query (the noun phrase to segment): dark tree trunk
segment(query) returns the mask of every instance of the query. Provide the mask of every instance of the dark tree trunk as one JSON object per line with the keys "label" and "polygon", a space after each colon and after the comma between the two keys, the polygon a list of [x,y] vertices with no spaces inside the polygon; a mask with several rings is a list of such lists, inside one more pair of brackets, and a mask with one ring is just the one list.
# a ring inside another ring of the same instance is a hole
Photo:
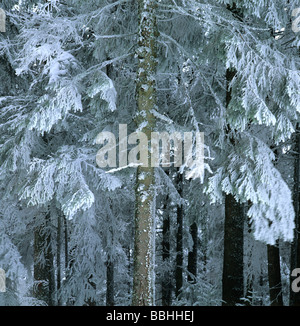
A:
{"label": "dark tree trunk", "polygon": [[47,240],[48,247],[47,250],[46,265],[48,270],[49,288],[49,293],[48,298],[49,306],[53,306],[55,305],[54,294],[56,289],[55,280],[54,258],[54,256],[51,244],[52,242],[52,236],[50,233]]}
{"label": "dark tree trunk", "polygon": [[106,300],[106,305],[109,306],[113,306],[115,305],[114,298],[114,265],[113,261],[110,260],[110,257],[108,257],[107,266],[107,271],[106,269],[107,275],[107,281]]}
{"label": "dark tree trunk", "polygon": [[[296,132],[294,136],[295,140],[294,141],[294,150],[293,150],[295,158],[294,159],[294,180],[293,199],[295,214],[295,223],[294,238],[293,242],[291,246],[291,272],[296,268],[300,268],[300,235],[299,237],[300,229],[300,124],[298,123],[296,127]],[[300,306],[300,292],[296,293],[290,289],[290,306]],[[291,282],[292,282],[294,278],[291,278]]]}
{"label": "dark tree trunk", "polygon": [[278,243],[277,242],[276,246],[271,245],[267,245],[268,265],[268,278],[269,282],[270,304],[272,306],[283,306],[282,287],[281,279],[280,264],[280,256]]}
{"label": "dark tree trunk", "polygon": [[198,248],[198,227],[195,221],[190,227],[190,233],[192,237],[193,243],[192,252],[191,250],[188,254],[188,282],[192,283],[192,284],[196,283],[197,273],[197,268]]}
{"label": "dark tree trunk", "polygon": [[49,288],[48,290],[48,273],[45,267],[42,263],[42,259],[44,248],[45,248],[46,238],[44,234],[43,224],[35,229],[34,236],[34,280],[33,295],[36,299],[41,300],[47,302]]}
{"label": "dark tree trunk", "polygon": [[64,224],[64,244],[65,260],[65,269],[67,270],[69,266],[69,257],[68,240],[68,229],[67,220],[64,216],[63,220]]}
{"label": "dark tree trunk", "polygon": [[48,227],[50,223],[50,216],[48,212],[47,214],[44,223],[37,226],[34,233],[34,284],[33,293],[34,297],[45,302],[47,305],[52,306],[54,305],[53,296],[55,289],[55,280],[54,271],[53,254],[51,244],[51,233]]}
{"label": "dark tree trunk", "polygon": [[60,295],[59,291],[61,287],[61,242],[62,236],[61,238],[62,230],[61,216],[58,212],[57,217],[57,255],[56,259],[57,267],[57,296],[58,294],[57,301],[57,305],[60,306],[61,306],[61,302]]}
{"label": "dark tree trunk", "polygon": [[[225,211],[224,234],[224,250],[222,284],[222,295],[223,305],[227,305],[232,306],[241,303],[241,299],[243,296],[244,279],[243,272],[243,258],[244,236],[244,209],[243,205],[237,202],[232,194],[225,195]],[[226,74],[226,107],[228,108],[232,96],[230,87],[230,83],[233,79],[237,71],[231,69],[227,69]],[[235,146],[235,139],[230,134],[231,130],[229,124],[227,127],[227,133],[229,137],[229,141],[232,146]],[[233,7],[228,9],[234,12],[238,11],[233,3]]]}
{"label": "dark tree trunk", "polygon": [[164,274],[162,280],[162,305],[165,306],[170,306],[171,304],[172,288],[172,282],[169,268],[170,256],[170,225],[169,202],[169,196],[166,196],[165,200],[164,209],[163,229],[162,232],[163,239],[162,240],[162,257],[164,265],[164,266],[168,267],[164,270]]}
{"label": "dark tree trunk", "polygon": [[224,236],[224,255],[223,266],[222,289],[222,295],[223,305],[228,306],[233,306],[240,303],[244,294],[243,259],[244,235],[244,210],[242,205],[237,202],[231,194],[225,196],[225,213]]}
{"label": "dark tree trunk", "polygon": [[[246,294],[245,296],[247,299],[248,300],[244,303],[248,306],[252,306],[253,302],[253,291],[254,277],[253,273],[249,273],[247,277],[246,284]],[[249,272],[251,268],[251,264],[253,260],[253,246],[249,254],[248,263],[247,268]],[[246,224],[248,228],[248,234],[250,234],[252,230],[251,229],[251,222],[249,217],[248,219],[248,223]],[[249,201],[247,209],[248,208],[249,209],[251,204]]]}
{"label": "dark tree trunk", "polygon": [[[183,207],[180,203],[177,206],[177,224],[176,247],[176,262],[175,279],[176,283],[175,292],[176,297],[178,297],[180,293],[183,283],[183,241],[182,243],[183,237]],[[176,182],[177,190],[180,196],[182,197],[183,191],[183,175],[179,173],[179,168],[177,172]]]}
{"label": "dark tree trunk", "polygon": [[[114,282],[115,284],[114,277],[114,263],[113,258],[108,252],[107,256],[106,269],[106,305],[109,306],[113,306],[115,305],[114,298]],[[111,79],[113,79],[114,70],[112,64],[108,64],[106,67],[106,72],[107,76]],[[109,231],[113,243],[114,234],[113,233],[112,225]],[[112,211],[113,207],[111,200],[110,201],[110,211],[111,209]],[[109,57],[107,57],[107,61],[108,60],[112,59]]]}

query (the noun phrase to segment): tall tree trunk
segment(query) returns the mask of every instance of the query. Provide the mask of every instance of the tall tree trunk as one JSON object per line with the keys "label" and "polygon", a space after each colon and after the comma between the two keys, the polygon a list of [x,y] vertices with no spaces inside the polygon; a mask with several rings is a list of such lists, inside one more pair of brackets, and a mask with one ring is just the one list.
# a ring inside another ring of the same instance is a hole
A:
{"label": "tall tree trunk", "polygon": [[164,206],[164,215],[163,224],[162,237],[163,235],[162,244],[162,257],[164,264],[164,266],[168,266],[166,270],[164,270],[164,274],[162,280],[162,305],[165,306],[170,306],[171,304],[172,288],[172,282],[169,268],[170,256],[170,216],[169,207],[170,209],[169,200],[169,196],[166,196]]}
{"label": "tall tree trunk", "polygon": [[68,240],[68,228],[67,221],[66,217],[63,217],[64,229],[64,255],[65,267],[66,273],[69,266],[69,257]]}
{"label": "tall tree trunk", "polygon": [[[148,154],[148,166],[140,166],[137,168],[136,181],[135,236],[134,255],[134,267],[133,288],[132,305],[154,305],[155,301],[154,295],[155,279],[154,269],[155,249],[155,178],[154,169],[151,165],[151,158]],[[136,124],[147,137],[149,142],[155,126],[155,118],[153,111],[156,107],[156,89],[155,84],[156,64],[156,41],[157,35],[155,15],[155,0],[138,0],[139,16],[138,15],[139,27],[138,70],[136,94],[137,98],[137,107]],[[146,151],[149,153],[147,144]]]}
{"label": "tall tree trunk", "polygon": [[56,259],[57,267],[57,305],[60,306],[61,306],[62,301],[61,303],[60,295],[59,291],[61,287],[61,242],[62,236],[61,238],[62,232],[62,225],[61,220],[61,216],[58,212],[57,217],[57,255]]}
{"label": "tall tree trunk", "polygon": [[198,227],[196,222],[194,222],[190,227],[190,233],[192,237],[193,243],[192,252],[191,250],[188,254],[188,282],[192,283],[192,284],[196,283],[197,273],[197,268],[198,248]]}
{"label": "tall tree trunk", "polygon": [[[231,306],[240,303],[243,296],[243,283],[244,279],[243,272],[243,258],[244,236],[244,209],[243,205],[237,202],[232,194],[225,195],[225,211],[224,234],[224,253],[223,264],[222,287],[222,295],[223,305],[227,305]],[[236,73],[236,70],[227,69],[226,74],[227,89],[226,92],[226,107],[229,106],[231,99],[231,94],[230,83],[233,79]],[[235,139],[230,136],[229,140],[231,145],[235,146]],[[232,10],[236,11],[235,3]],[[230,125],[227,130],[230,135]]]}
{"label": "tall tree trunk", "polygon": [[[68,221],[66,217],[64,215],[63,217],[63,224],[64,242],[64,261],[65,275],[65,279],[64,283],[66,282],[69,277],[69,272],[71,268],[72,261],[70,261],[69,250],[69,238]],[[72,305],[72,300],[71,298],[67,298],[66,301],[66,305],[68,306]]]}
{"label": "tall tree trunk", "polygon": [[[251,251],[250,249],[247,268],[249,274],[248,275],[246,281],[246,294],[245,296],[247,299],[248,300],[244,303],[248,306],[252,306],[253,302],[253,293],[254,277],[253,273],[249,273],[249,272],[251,269],[251,267],[253,259],[253,243],[251,243]],[[248,233],[250,236],[251,230],[251,223],[250,218],[247,218],[247,223]],[[251,205],[251,204],[249,201],[247,209],[249,209]]]}
{"label": "tall tree trunk", "polygon": [[[295,136],[294,137],[294,157],[295,155],[294,164],[294,180],[293,199],[295,214],[295,223],[294,238],[293,242],[291,246],[291,272],[296,268],[300,268],[300,235],[299,237],[300,231],[300,124],[297,123]],[[300,292],[296,293],[290,289],[290,306],[300,306]],[[291,282],[294,280],[291,278]]]}
{"label": "tall tree trunk", "polygon": [[268,274],[269,286],[270,298],[271,306],[283,306],[282,287],[281,279],[280,264],[280,257],[278,241],[276,245],[276,246],[271,245],[267,245],[268,265]]}
{"label": "tall tree trunk", "polygon": [[[175,278],[176,282],[175,293],[176,297],[178,297],[182,288],[183,282],[183,207],[181,203],[177,205],[177,224],[176,247],[176,263]],[[178,167],[176,179],[176,184],[177,190],[180,196],[182,197],[183,193],[183,175],[179,172],[179,168]]]}
{"label": "tall tree trunk", "polygon": [[[106,305],[109,306],[113,306],[115,305],[114,298],[114,286],[115,288],[114,281],[114,258],[111,254],[110,252],[107,253],[106,270]],[[106,66],[106,72],[107,76],[111,79],[113,79],[113,74],[114,70],[112,64],[110,64]],[[111,246],[113,246],[114,236],[113,226],[111,225],[108,231],[110,233],[111,243],[112,241]],[[109,204],[111,212],[113,209],[113,204],[111,199],[109,199]],[[107,57],[107,61],[108,60],[112,59],[109,57]],[[114,216],[113,212],[110,216]],[[107,251],[110,251],[109,247]]]}

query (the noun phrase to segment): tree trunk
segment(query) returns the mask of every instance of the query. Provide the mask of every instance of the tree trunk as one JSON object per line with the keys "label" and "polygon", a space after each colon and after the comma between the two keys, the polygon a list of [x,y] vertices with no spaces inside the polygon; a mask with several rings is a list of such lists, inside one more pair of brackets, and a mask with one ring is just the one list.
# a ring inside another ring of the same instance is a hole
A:
{"label": "tree trunk", "polygon": [[33,293],[34,297],[45,302],[46,304],[50,306],[54,305],[53,299],[53,295],[55,290],[55,282],[54,271],[53,256],[51,244],[51,232],[47,229],[49,225],[50,221],[50,216],[48,212],[45,219],[43,224],[37,226],[34,233],[34,284]]}
{"label": "tree trunk", "polygon": [[69,257],[68,240],[68,228],[67,221],[66,217],[63,217],[64,229],[64,252],[65,254],[64,259],[65,263],[65,267],[66,273],[69,266]]}
{"label": "tree trunk", "polygon": [[188,254],[188,282],[194,284],[196,283],[197,273],[197,268],[198,248],[198,227],[195,221],[190,227],[190,233],[192,237],[193,243],[192,252],[191,250]]}
{"label": "tree trunk", "polygon": [[111,262],[110,257],[108,257],[107,266],[107,271],[106,269],[107,275],[107,281],[106,300],[106,305],[109,306],[113,306],[115,305],[114,300],[114,265],[112,261]]}
{"label": "tree trunk", "polygon": [[[293,199],[295,214],[295,223],[294,238],[293,242],[291,246],[291,273],[296,268],[300,268],[300,235],[299,237],[300,230],[300,124],[298,123],[296,127],[296,130],[294,144],[294,157],[295,155],[294,164],[294,180]],[[296,293],[290,289],[290,306],[300,306],[300,292]],[[291,284],[294,279],[295,278],[291,278]]]}
{"label": "tree trunk", "polygon": [[57,255],[56,259],[57,267],[57,296],[57,305],[60,306],[61,306],[61,302],[60,295],[59,291],[61,287],[61,242],[62,236],[61,238],[62,231],[61,220],[61,216],[58,212],[57,217]]}
{"label": "tree trunk", "polygon": [[283,306],[282,289],[281,279],[280,264],[280,260],[279,247],[277,242],[276,246],[268,245],[267,244],[268,266],[268,274],[269,286],[270,298],[271,306]]}
{"label": "tree trunk", "polygon": [[[147,143],[148,161],[148,166],[138,166],[136,176],[136,191],[135,226],[134,263],[133,292],[132,305],[136,306],[143,305],[154,305],[155,301],[154,293],[155,279],[154,269],[155,249],[155,178],[154,169],[151,165],[151,159],[148,150],[148,145]],[[149,142],[155,126],[155,119],[153,111],[156,107],[156,90],[155,86],[156,62],[156,40],[157,34],[155,16],[155,0],[138,0],[139,16],[139,34],[138,63],[138,71],[136,92],[137,100],[137,109],[136,122],[137,126],[147,137]]]}
{"label": "tree trunk", "polygon": [[170,256],[170,216],[169,207],[170,209],[169,200],[169,196],[166,196],[165,200],[164,209],[163,229],[162,232],[163,237],[162,242],[162,257],[164,265],[164,266],[168,266],[166,270],[164,270],[164,274],[162,280],[162,305],[165,306],[170,306],[171,304],[172,288],[172,281],[169,268]]}
{"label": "tree trunk", "polygon": [[[183,208],[182,204],[178,204],[177,207],[177,224],[176,247],[176,265],[175,276],[176,284],[175,293],[176,297],[178,297],[182,288],[183,282],[183,241],[182,243],[183,237]],[[182,197],[183,193],[183,175],[181,174],[180,173],[178,168],[176,180],[176,184],[177,190],[180,196]]]}
{"label": "tree trunk", "polygon": [[233,306],[240,303],[243,296],[244,279],[243,274],[243,257],[244,235],[244,210],[242,205],[236,201],[234,197],[230,194],[225,196],[225,214],[224,237],[224,257],[223,266],[222,289],[222,295],[223,305],[228,306]]}
{"label": "tree trunk", "polygon": [[47,282],[48,280],[48,273],[45,267],[41,262],[46,241],[46,238],[44,234],[43,224],[35,229],[34,236],[34,280],[33,295],[36,299],[41,300],[47,303],[48,291],[49,291]]}
{"label": "tree trunk", "polygon": [[[249,253],[248,263],[247,268],[249,274],[248,275],[246,281],[246,294],[245,296],[247,300],[246,300],[245,304],[248,306],[252,306],[253,302],[253,293],[254,277],[253,272],[249,273],[249,272],[251,269],[251,267],[253,259],[253,244]],[[248,233],[250,236],[251,230],[251,223],[250,218],[247,218],[247,223]],[[249,201],[247,209],[249,209],[251,205],[251,204]]]}
{"label": "tree trunk", "polygon": [[[222,284],[222,295],[223,305],[227,305],[232,306],[241,303],[241,299],[243,296],[243,278],[244,280],[243,271],[243,258],[244,236],[244,206],[237,202],[232,194],[225,195],[225,211],[224,234],[224,250]],[[230,103],[232,94],[231,95],[230,83],[233,79],[236,73],[236,70],[227,69],[226,74],[226,107],[228,107]],[[235,146],[235,140],[231,135],[229,139],[231,145]],[[230,126],[227,126],[227,133],[230,134]],[[235,3],[232,10],[236,10]]]}

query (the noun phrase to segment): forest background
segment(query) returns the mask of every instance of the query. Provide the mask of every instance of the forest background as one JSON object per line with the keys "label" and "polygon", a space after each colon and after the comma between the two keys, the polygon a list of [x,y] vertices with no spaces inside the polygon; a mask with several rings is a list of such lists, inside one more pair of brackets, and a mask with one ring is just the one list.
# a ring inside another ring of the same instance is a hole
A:
{"label": "forest background", "polygon": [[[105,0],[38,0],[26,1],[2,0],[0,4],[6,15],[6,29],[0,35],[0,264],[6,275],[6,292],[0,293],[0,305],[76,305],[161,305],[165,306],[194,305],[202,306],[237,305],[300,305],[300,295],[291,272],[300,266],[299,207],[300,134],[299,129],[300,98],[299,23],[298,1],[269,0],[237,1],[225,0]],[[197,167],[126,167],[107,174],[108,169],[97,166],[96,156],[100,146],[96,139],[99,133],[105,131],[118,135],[119,124],[126,124],[129,132],[142,131],[148,136],[154,131],[171,133],[204,132],[204,177]]]}

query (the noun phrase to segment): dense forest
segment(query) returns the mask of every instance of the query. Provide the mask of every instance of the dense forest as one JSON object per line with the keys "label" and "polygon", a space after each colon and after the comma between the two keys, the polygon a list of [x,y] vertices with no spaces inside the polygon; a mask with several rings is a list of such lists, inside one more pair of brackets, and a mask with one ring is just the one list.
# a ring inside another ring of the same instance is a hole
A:
{"label": "dense forest", "polygon": [[[300,306],[300,202],[300,3],[293,0],[0,0],[0,306]],[[152,156],[154,143],[160,155]],[[164,135],[154,142],[152,135]]]}

